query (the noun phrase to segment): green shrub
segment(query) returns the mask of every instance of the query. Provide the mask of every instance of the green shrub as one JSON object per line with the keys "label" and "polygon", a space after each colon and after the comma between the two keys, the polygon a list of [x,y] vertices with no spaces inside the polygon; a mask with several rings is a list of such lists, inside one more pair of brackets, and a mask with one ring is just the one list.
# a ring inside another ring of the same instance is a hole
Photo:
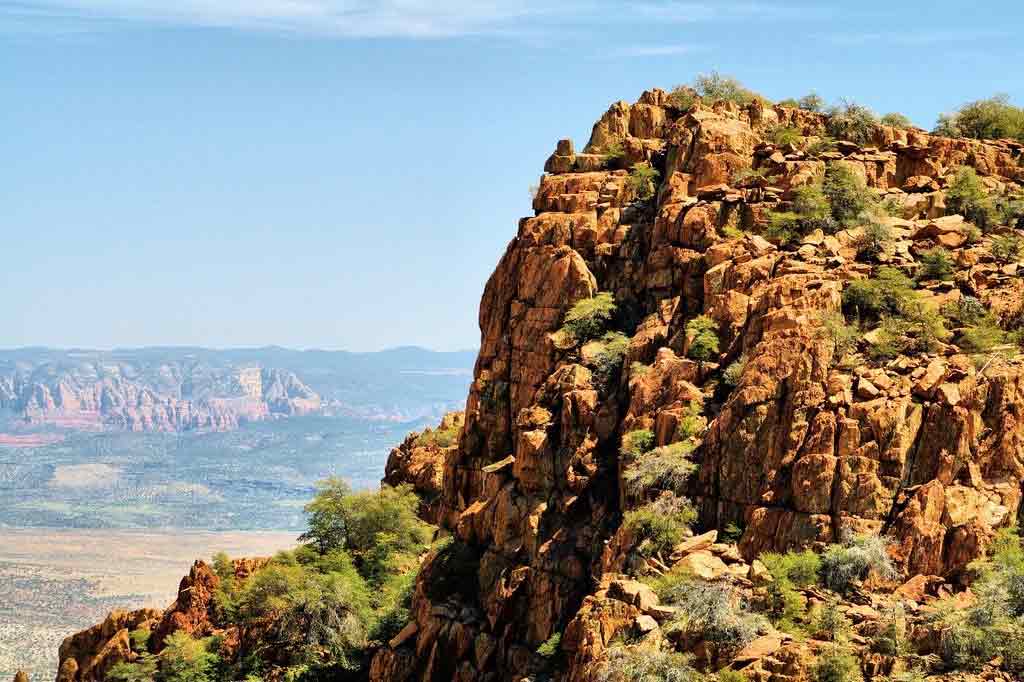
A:
{"label": "green shrub", "polygon": [[383,486],[379,492],[364,492],[352,493],[346,483],[333,477],[319,483],[317,496],[306,508],[309,518],[309,530],[300,537],[300,541],[308,543],[322,555],[328,555],[339,550],[349,553],[363,576],[377,586],[400,565],[399,558],[416,557],[426,549],[431,535],[431,528],[418,518],[419,498],[410,486]]}
{"label": "green shrub", "polygon": [[975,170],[971,167],[962,166],[956,172],[946,191],[946,211],[948,215],[959,214],[982,230],[986,232],[993,227],[996,219],[994,208]]}
{"label": "green shrub", "polygon": [[598,669],[595,678],[599,682],[704,682],[704,676],[692,667],[692,659],[690,655],[647,649],[637,649],[620,646],[612,646],[608,651],[605,659]]}
{"label": "green shrub", "polygon": [[562,636],[562,632],[555,632],[551,637],[539,646],[536,651],[537,654],[545,658],[552,658],[559,654]]}
{"label": "green shrub", "polygon": [[728,524],[727,524],[721,532],[722,541],[728,543],[738,543],[741,539],[744,533],[744,528],[733,522]]}
{"label": "green shrub", "polygon": [[410,612],[417,574],[416,570],[406,572],[390,577],[372,597],[372,601],[377,614],[369,634],[369,639],[376,642],[387,642],[394,637],[407,625],[411,618]]}
{"label": "green shrub", "polygon": [[965,350],[976,353],[987,353],[995,347],[1007,343],[1007,335],[993,319],[987,319],[962,331],[958,338],[958,344]]}
{"label": "green shrub", "polygon": [[669,630],[680,630],[697,641],[701,641],[708,645],[716,658],[728,655],[737,651],[754,639],[766,627],[763,618],[750,612],[739,592],[725,582],[709,582],[701,580],[679,581],[674,588],[666,594],[666,603],[676,607],[676,615],[668,626]]}
{"label": "green shrub", "polygon": [[815,612],[812,626],[812,630],[816,635],[832,642],[838,642],[845,638],[850,631],[851,623],[841,611],[838,600],[831,599],[819,607]]}
{"label": "green shrub", "polygon": [[851,537],[841,544],[830,545],[821,557],[820,575],[824,586],[837,592],[845,593],[852,587],[854,582],[867,578],[869,574],[874,574],[886,580],[894,579],[897,574],[891,559],[888,554],[885,540],[879,536]]}
{"label": "green shrub", "polygon": [[732,180],[732,184],[737,187],[746,187],[770,183],[776,179],[776,176],[769,175],[766,168],[744,168],[734,173]]}
{"label": "green shrub", "polygon": [[947,280],[952,277],[954,269],[952,260],[947,250],[938,246],[921,253],[920,260],[922,266],[918,274],[919,279],[924,280]]}
{"label": "green shrub", "polygon": [[456,424],[446,429],[435,429],[427,428],[415,439],[415,445],[421,447],[431,447],[446,448],[454,446],[458,443],[458,438],[460,433],[460,429]]}
{"label": "green shrub", "polygon": [[600,292],[593,297],[580,300],[567,312],[563,321],[563,325],[560,331],[574,340],[579,344],[600,337],[609,327],[617,309],[612,293]]}
{"label": "green shrub", "polygon": [[910,128],[914,125],[908,117],[900,113],[892,112],[881,117],[880,122],[883,125],[903,129]]}
{"label": "green shrub", "polygon": [[680,85],[673,88],[668,96],[668,101],[671,106],[681,111],[687,111],[697,102],[697,94],[690,86]]}
{"label": "green shrub", "polygon": [[825,123],[829,135],[837,139],[844,140],[863,145],[871,141],[878,120],[875,114],[868,108],[848,100],[842,100],[840,104],[829,108],[828,117]]}
{"label": "green shrub", "polygon": [[708,315],[700,315],[689,321],[686,326],[686,333],[690,340],[687,356],[692,359],[704,362],[718,356],[719,349],[719,339],[717,333],[717,325]]}
{"label": "green shrub", "polygon": [[701,98],[709,104],[721,101],[730,102],[742,106],[749,104],[760,96],[745,87],[735,78],[723,75],[716,71],[710,73],[697,75],[693,85],[694,89]]}
{"label": "green shrub", "polygon": [[903,310],[902,316],[883,317],[875,340],[869,348],[869,354],[875,359],[890,359],[902,354],[934,351],[940,342],[947,340],[950,335],[940,314],[920,304],[916,303]]}
{"label": "green shrub", "polygon": [[798,102],[798,107],[806,111],[819,112],[824,109],[825,103],[823,99],[814,92],[812,92],[800,98]]}
{"label": "green shrub", "polygon": [[630,338],[619,332],[607,332],[599,341],[599,350],[593,355],[593,373],[597,386],[606,390],[612,386],[615,379],[619,376],[630,342]]}
{"label": "green shrub", "polygon": [[805,151],[807,155],[813,158],[817,157],[824,153],[832,151],[835,147],[836,142],[835,139],[829,136],[819,138],[810,144],[809,144]]}
{"label": "green shrub", "polygon": [[942,306],[941,313],[956,326],[961,327],[974,326],[982,323],[992,318],[991,314],[980,300],[971,296],[963,296]]}
{"label": "green shrub", "polygon": [[630,189],[634,196],[641,200],[647,200],[653,197],[657,188],[657,182],[661,174],[648,163],[644,162],[635,164],[631,167],[627,181],[627,187]]}
{"label": "green shrub", "polygon": [[862,682],[863,676],[857,659],[847,648],[834,645],[819,656],[814,667],[814,682]]}
{"label": "green shrub", "polygon": [[637,541],[636,552],[645,557],[665,554],[686,537],[686,531],[696,519],[696,512],[688,500],[671,494],[664,494],[656,500],[641,507],[627,512],[624,516],[623,523]]}
{"label": "green shrub", "polygon": [[778,126],[769,131],[769,137],[774,144],[781,146],[792,145],[797,146],[803,140],[803,136],[800,130],[794,127],[784,126]]}
{"label": "green shrub", "polygon": [[1024,229],[1024,198],[1018,197],[1007,197],[1003,196],[996,199],[994,203],[994,211],[1000,224],[1006,225],[1012,228],[1020,229]]}
{"label": "green shrub", "polygon": [[105,680],[111,682],[153,682],[157,675],[158,663],[157,657],[147,652],[139,655],[134,662],[118,662],[107,672]]}
{"label": "green shrub", "polygon": [[877,261],[878,257],[888,251],[893,240],[891,228],[887,224],[874,221],[870,221],[863,227],[863,233],[858,239],[856,245],[858,256],[868,261]]}
{"label": "green shrub", "polygon": [[961,106],[955,113],[940,116],[934,133],[950,137],[968,137],[978,139],[988,139],[1011,138],[1024,142],[1024,109],[1011,105],[1007,95],[997,95],[992,98],[970,102]]}
{"label": "green shrub", "polygon": [[471,546],[458,540],[447,538],[437,544],[433,552],[433,557],[425,571],[429,570],[424,582],[428,596],[436,603],[444,600],[458,593],[468,598],[476,595],[478,591],[480,563],[480,558]]}
{"label": "green shrub", "polygon": [[831,163],[826,168],[822,191],[830,206],[833,219],[843,226],[847,226],[857,223],[873,203],[873,197],[862,178],[857,175],[846,165],[838,163]]}
{"label": "green shrub", "polygon": [[651,450],[655,444],[655,436],[650,430],[645,429],[631,431],[623,435],[621,450],[622,454],[631,457],[637,457]]}
{"label": "green shrub", "polygon": [[1016,234],[995,237],[992,242],[991,249],[992,256],[999,262],[1004,264],[1018,262],[1021,252],[1021,240]]}
{"label": "green shrub", "polygon": [[721,670],[717,674],[718,682],[748,682],[746,677],[742,672],[732,669],[726,668]]}
{"label": "green shrub", "polygon": [[768,240],[781,246],[785,246],[802,233],[800,216],[794,212],[774,212],[769,217],[769,222],[764,235]]}
{"label": "green shrub", "polygon": [[161,682],[211,682],[214,678],[214,671],[219,660],[217,655],[208,651],[209,640],[195,640],[182,630],[171,635],[165,640],[164,647],[159,657]]}
{"label": "green shrub", "polygon": [[702,404],[696,401],[690,401],[687,405],[677,427],[677,438],[681,440],[686,440],[698,435],[705,429],[705,423],[702,417]]}
{"label": "green shrub", "polygon": [[833,362],[837,362],[854,349],[860,336],[860,332],[855,326],[848,324],[842,314],[838,312],[824,313],[820,318],[821,326],[821,335],[827,339],[833,350]]}
{"label": "green shrub", "polygon": [[626,152],[621,141],[616,140],[606,145],[602,151],[607,165],[611,166],[619,164],[625,157]]}
{"label": "green shrub", "polygon": [[795,192],[793,206],[794,212],[806,223],[805,232],[818,226],[828,233],[835,230],[823,224],[832,214],[832,209],[829,199],[826,195],[823,186],[813,184],[798,188]]}
{"label": "green shrub", "polygon": [[811,550],[804,550],[799,552],[791,551],[782,554],[770,552],[761,554],[760,559],[765,565],[774,580],[788,582],[799,588],[807,587],[816,583],[821,563],[820,557]]}
{"label": "green shrub", "polygon": [[804,613],[804,598],[797,592],[797,588],[806,587],[817,582],[820,559],[813,551],[806,550],[801,552],[788,552],[784,554],[770,552],[761,554],[760,559],[765,565],[772,577],[772,581],[768,586],[767,610],[771,618],[785,630],[794,629],[795,623]]}
{"label": "green shrub", "polygon": [[690,461],[689,456],[693,449],[693,444],[686,442],[679,442],[669,445],[655,448],[643,453],[623,471],[622,476],[627,491],[634,496],[641,496],[652,490],[672,491],[677,494],[682,494],[687,481],[697,469],[697,465]]}
{"label": "green shrub", "polygon": [[883,266],[878,269],[873,278],[851,281],[843,293],[843,308],[846,313],[867,320],[878,320],[883,316],[892,315],[899,316],[904,314],[914,299],[914,282],[895,267]]}
{"label": "green shrub", "polygon": [[736,387],[739,383],[746,366],[748,360],[746,355],[742,355],[737,360],[732,363],[724,370],[722,379],[724,384],[729,387]]}
{"label": "green shrub", "polygon": [[886,611],[884,625],[872,641],[871,646],[873,651],[890,656],[903,656],[909,651],[909,645],[907,634],[907,622],[905,610],[901,604],[897,604]]}

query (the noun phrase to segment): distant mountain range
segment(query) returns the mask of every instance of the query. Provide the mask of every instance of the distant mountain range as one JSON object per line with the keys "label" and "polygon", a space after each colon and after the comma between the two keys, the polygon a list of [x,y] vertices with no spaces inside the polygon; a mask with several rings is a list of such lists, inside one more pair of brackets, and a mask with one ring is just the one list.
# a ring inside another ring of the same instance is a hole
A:
{"label": "distant mountain range", "polygon": [[466,394],[476,351],[436,352],[416,347],[402,347],[378,352],[300,351],[276,347],[216,350],[194,347],[151,347],[105,351],[73,349],[28,348],[0,351],[0,410],[4,410],[3,430],[19,432],[51,429],[156,431],[231,430],[246,421],[311,414],[405,421],[435,415],[457,406],[451,397]]}

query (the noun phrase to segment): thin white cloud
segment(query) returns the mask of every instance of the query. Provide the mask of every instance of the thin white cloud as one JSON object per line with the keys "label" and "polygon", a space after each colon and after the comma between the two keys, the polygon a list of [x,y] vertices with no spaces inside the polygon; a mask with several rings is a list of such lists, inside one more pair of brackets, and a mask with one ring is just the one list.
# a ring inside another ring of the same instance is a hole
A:
{"label": "thin white cloud", "polygon": [[681,55],[693,53],[701,50],[701,46],[691,45],[638,45],[619,48],[611,51],[610,55],[614,57],[631,58],[642,58]]}
{"label": "thin white cloud", "polygon": [[965,30],[954,31],[944,30],[920,30],[916,31],[888,31],[853,33],[840,33],[823,35],[818,38],[832,44],[842,46],[857,46],[871,44],[883,44],[909,46],[919,46],[952,43],[972,42],[980,40],[1007,37],[1013,34],[1006,31],[988,30],[981,31]]}
{"label": "thin white cloud", "polygon": [[661,23],[693,23],[726,18],[782,16],[789,13],[788,7],[764,3],[654,1],[550,0],[15,0],[7,2],[0,0],[0,30],[29,26],[40,30],[71,24],[100,27],[134,22],[265,31],[343,38],[396,38],[433,39],[472,35],[509,36],[550,28],[611,25],[622,22]]}

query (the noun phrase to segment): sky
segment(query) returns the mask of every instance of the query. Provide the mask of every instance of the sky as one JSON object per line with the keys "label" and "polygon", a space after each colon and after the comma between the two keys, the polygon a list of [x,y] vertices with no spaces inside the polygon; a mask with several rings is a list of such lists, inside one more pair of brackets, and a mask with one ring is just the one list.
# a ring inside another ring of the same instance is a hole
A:
{"label": "sky", "polygon": [[849,97],[881,113],[901,111],[923,128],[963,102],[1002,92],[1024,105],[1024,3],[903,2],[813,3],[549,0],[0,0],[0,345],[108,348],[150,345],[257,346],[365,350],[415,344],[443,351],[478,346],[477,312],[483,285],[530,207],[529,192],[558,139],[569,137],[582,147],[595,120],[616,100],[634,101],[648,87],[670,88],[714,69],[729,74],[773,100],[815,91],[829,101]]}

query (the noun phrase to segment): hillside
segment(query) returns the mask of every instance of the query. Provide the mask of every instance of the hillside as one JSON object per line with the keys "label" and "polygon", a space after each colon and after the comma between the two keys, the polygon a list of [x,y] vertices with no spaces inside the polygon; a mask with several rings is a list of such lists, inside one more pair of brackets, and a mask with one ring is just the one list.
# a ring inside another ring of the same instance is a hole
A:
{"label": "hillside", "polygon": [[[481,345],[464,414],[405,442],[391,454],[386,481],[411,484],[422,496],[411,504],[447,538],[428,550],[417,534],[365,511],[404,492],[386,486],[381,501],[346,502],[342,491],[327,489],[316,508],[364,525],[377,518],[380,535],[342,531],[331,543],[312,543],[263,567],[197,564],[168,611],[112,615],[106,623],[64,642],[59,682],[94,682],[119,662],[162,653],[170,631],[205,637],[232,675],[311,679],[628,681],[653,679],[782,682],[873,679],[1012,680],[1022,673],[1024,550],[1015,533],[1024,475],[1024,362],[1019,355],[1024,289],[1020,274],[1024,145],[1017,141],[943,137],[866,118],[853,106],[827,113],[745,97],[717,98],[652,89],[633,104],[617,102],[599,119],[582,153],[564,139],[549,160],[532,206],[485,288],[480,307]],[[321,606],[345,593],[349,599],[297,634],[294,627],[314,586]],[[225,616],[222,580],[260,608]],[[416,577],[405,609],[394,609],[393,584]],[[272,575],[297,581],[272,600],[266,594]],[[331,525],[315,517],[310,533],[319,540]],[[330,617],[345,627],[319,627]]]}
{"label": "hillside", "polygon": [[[0,410],[8,410],[11,430],[24,432],[58,428],[77,430],[120,430],[150,432],[174,432],[198,430],[235,430],[241,422],[310,414],[338,415],[406,421],[435,413],[445,388],[460,380],[472,362],[472,353],[436,353],[416,348],[401,348],[375,353],[296,351],[279,348],[244,350],[213,350],[198,348],[147,348],[111,351],[30,349],[0,351]],[[21,444],[28,436],[0,433],[0,443]]]}

